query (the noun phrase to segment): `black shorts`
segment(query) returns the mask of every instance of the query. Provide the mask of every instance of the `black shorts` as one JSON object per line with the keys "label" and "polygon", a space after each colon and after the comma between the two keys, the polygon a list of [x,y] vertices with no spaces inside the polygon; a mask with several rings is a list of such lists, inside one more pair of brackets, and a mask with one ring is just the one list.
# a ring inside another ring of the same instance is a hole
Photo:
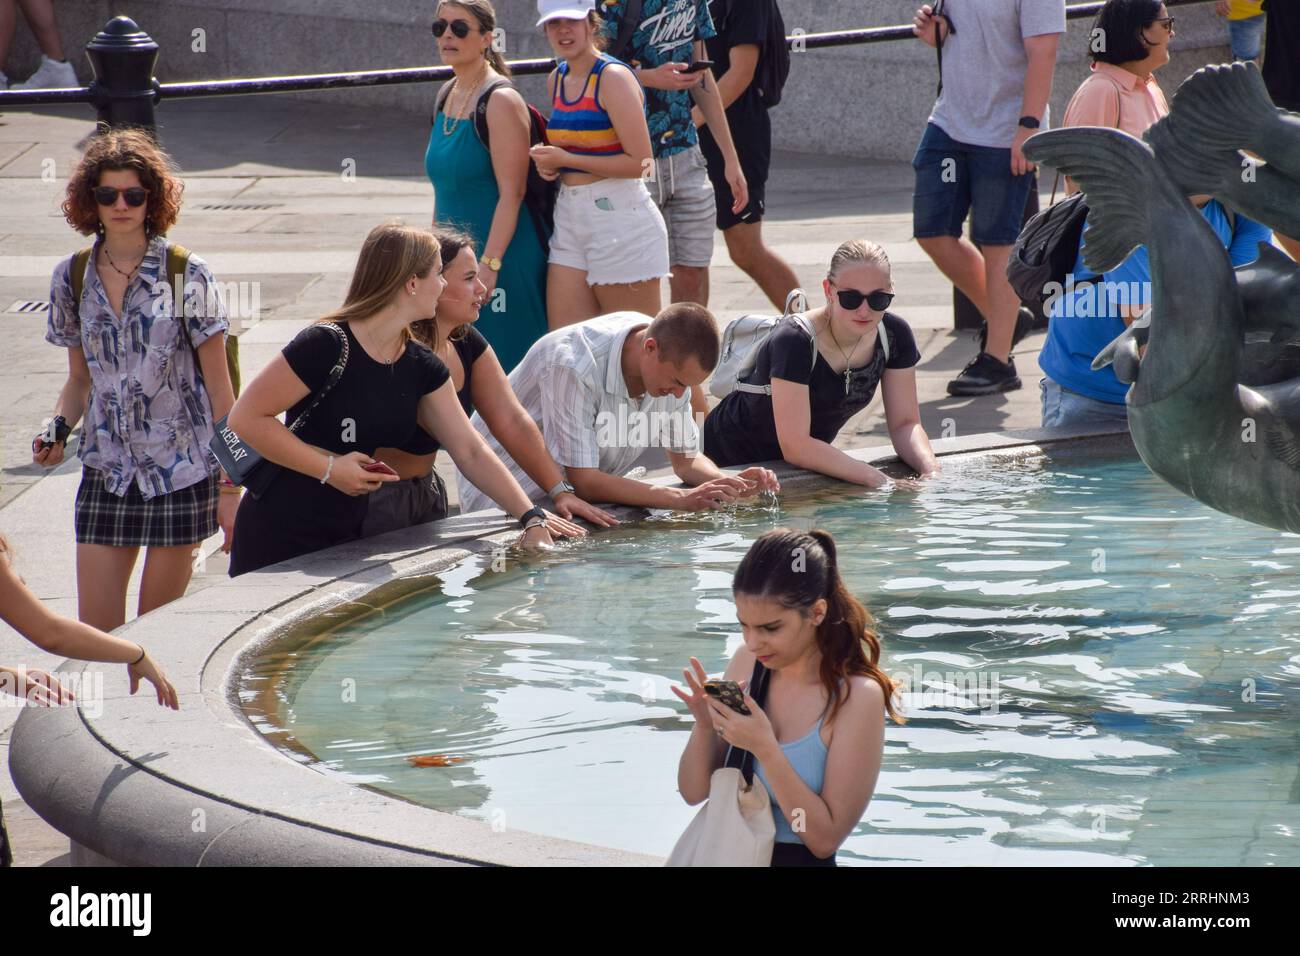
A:
{"label": "black shorts", "polygon": [[385,484],[378,490],[364,497],[367,507],[366,517],[361,530],[361,537],[369,537],[444,519],[449,511],[447,490],[442,477],[432,469],[428,474],[407,480]]}
{"label": "black shorts", "polygon": [[732,212],[734,197],[725,177],[725,165],[721,152],[707,127],[700,131],[699,138],[701,148],[706,160],[709,177],[714,187],[717,210],[717,227],[723,231],[741,223],[757,223],[763,219],[765,212],[765,196],[771,161],[771,124],[767,110],[759,109],[743,120],[736,120],[731,123],[732,136],[748,186],[750,200],[748,206],[738,214]]}
{"label": "black shorts", "polygon": [[83,466],[82,479],[76,495],[74,524],[76,543],[96,544],[123,547],[167,547],[198,544],[218,531],[217,508],[220,492],[216,474],[194,485],[145,500],[134,483],[124,496],[115,495],[106,490],[102,472]]}
{"label": "black shorts", "polygon": [[797,844],[777,842],[774,845],[771,867],[837,867],[836,857],[820,858],[813,855],[802,842]]}

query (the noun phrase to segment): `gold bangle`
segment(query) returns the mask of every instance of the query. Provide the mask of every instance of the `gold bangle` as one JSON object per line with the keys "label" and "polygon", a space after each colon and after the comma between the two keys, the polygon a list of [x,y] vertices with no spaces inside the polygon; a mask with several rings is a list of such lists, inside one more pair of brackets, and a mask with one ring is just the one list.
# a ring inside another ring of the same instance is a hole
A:
{"label": "gold bangle", "polygon": [[232,494],[237,496],[241,494],[241,489],[235,485],[230,487],[220,487],[220,493],[224,495],[227,494]]}

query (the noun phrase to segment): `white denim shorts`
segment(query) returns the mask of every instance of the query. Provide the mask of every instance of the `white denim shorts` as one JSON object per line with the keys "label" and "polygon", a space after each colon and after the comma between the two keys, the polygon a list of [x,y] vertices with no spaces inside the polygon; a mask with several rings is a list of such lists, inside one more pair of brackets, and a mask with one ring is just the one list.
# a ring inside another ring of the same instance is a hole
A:
{"label": "white denim shorts", "polygon": [[638,179],[607,179],[583,186],[562,186],[556,204],[554,233],[551,239],[549,263],[586,271],[588,285],[625,284],[661,278],[669,274],[668,238],[664,219],[643,182]]}

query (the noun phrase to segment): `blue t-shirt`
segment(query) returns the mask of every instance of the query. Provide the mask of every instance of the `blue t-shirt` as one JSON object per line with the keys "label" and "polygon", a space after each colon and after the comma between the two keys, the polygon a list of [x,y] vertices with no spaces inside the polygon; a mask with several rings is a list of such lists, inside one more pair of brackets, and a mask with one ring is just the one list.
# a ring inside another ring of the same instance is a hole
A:
{"label": "blue t-shirt", "polygon": [[[1039,357],[1039,366],[1046,375],[1064,388],[1103,402],[1123,405],[1130,386],[1119,381],[1111,365],[1094,372],[1090,365],[1099,353],[1126,329],[1120,311],[1121,307],[1152,303],[1149,253],[1144,246],[1136,248],[1122,264],[1102,276],[1103,282],[1079,286],[1061,296],[1051,308],[1048,336]],[[1235,231],[1219,201],[1213,200],[1200,210],[1228,251],[1233,268],[1256,261],[1259,242],[1271,242],[1272,230],[1240,214],[1235,215]],[[1075,280],[1091,279],[1096,276],[1083,265],[1082,248],[1087,229],[1086,224],[1074,270]]]}
{"label": "blue t-shirt", "polygon": [[[716,33],[706,0],[643,0],[641,21],[623,54],[623,60],[634,68],[652,69],[670,62],[689,64],[693,61],[693,47],[696,40],[710,40]],[[647,121],[655,158],[663,158],[695,146],[698,142],[698,132],[691,116],[693,101],[689,90],[671,91],[646,88]],[[597,7],[604,19],[605,33],[611,44],[616,41],[628,0],[603,0]]]}

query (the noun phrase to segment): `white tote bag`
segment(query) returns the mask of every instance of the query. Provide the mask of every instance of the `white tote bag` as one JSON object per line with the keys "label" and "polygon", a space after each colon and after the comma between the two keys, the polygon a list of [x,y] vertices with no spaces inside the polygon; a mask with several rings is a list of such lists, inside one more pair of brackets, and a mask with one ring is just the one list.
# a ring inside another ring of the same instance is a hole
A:
{"label": "white tote bag", "polygon": [[[770,798],[761,780],[754,779],[752,753],[731,747],[724,766],[711,775],[709,798],[677,842],[666,864],[670,867],[770,867],[776,830]],[[767,669],[757,662],[749,686],[759,690],[750,696],[761,706],[765,697]]]}
{"label": "white tote bag", "polygon": [[775,837],[775,824],[767,791],[759,780],[746,789],[740,768],[724,767],[715,771],[711,777],[709,798],[675,845],[666,865],[672,867],[714,866],[721,867],[770,867]]}

